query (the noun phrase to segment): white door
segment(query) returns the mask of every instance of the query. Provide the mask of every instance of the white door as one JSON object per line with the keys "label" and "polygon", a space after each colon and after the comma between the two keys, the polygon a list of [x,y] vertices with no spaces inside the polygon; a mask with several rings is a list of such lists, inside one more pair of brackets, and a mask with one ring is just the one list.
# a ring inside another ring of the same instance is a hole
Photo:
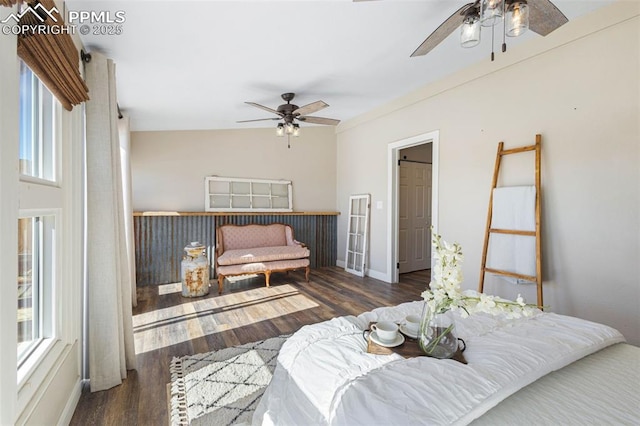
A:
{"label": "white door", "polygon": [[347,243],[345,259],[345,271],[364,277],[368,240],[368,222],[370,214],[370,194],[356,195],[350,196],[347,238]]}
{"label": "white door", "polygon": [[399,233],[399,251],[398,255],[399,263],[399,272],[403,273],[430,268],[430,258],[431,194],[431,176],[432,168],[431,164],[406,161],[400,161],[399,170],[399,206],[398,211]]}

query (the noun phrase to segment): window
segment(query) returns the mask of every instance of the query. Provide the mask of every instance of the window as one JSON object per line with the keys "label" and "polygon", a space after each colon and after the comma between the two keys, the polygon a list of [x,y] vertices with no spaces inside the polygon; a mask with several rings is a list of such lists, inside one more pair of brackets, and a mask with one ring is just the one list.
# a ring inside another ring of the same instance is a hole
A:
{"label": "window", "polygon": [[0,378],[0,424],[15,424],[65,422],[80,388],[80,371],[83,341],[81,333],[84,236],[84,109],[81,104],[68,112],[63,107],[20,61],[16,51],[16,36],[2,35],[0,45],[1,68],[0,89],[0,193],[2,197],[0,212],[1,235],[0,242],[0,274],[3,290],[0,300],[0,357],[5,363]]}
{"label": "window", "polygon": [[45,339],[53,337],[52,295],[54,272],[53,267],[55,216],[45,216],[25,217],[18,220],[18,302],[17,311],[18,343],[17,347],[18,367],[22,364]]}
{"label": "window", "polygon": [[21,175],[33,177],[50,181],[55,181],[55,159],[56,106],[58,102],[50,92],[23,62],[21,62],[20,71],[20,148],[19,152],[20,170]]}
{"label": "window", "polygon": [[20,200],[17,228],[18,232],[17,321],[17,364],[19,381],[33,370],[58,337],[56,326],[55,298],[57,281],[56,254],[58,250],[56,239],[56,226],[61,220],[61,208],[63,201],[63,190],[54,184],[59,182],[56,169],[59,138],[60,104],[25,64],[20,62],[19,146]]}

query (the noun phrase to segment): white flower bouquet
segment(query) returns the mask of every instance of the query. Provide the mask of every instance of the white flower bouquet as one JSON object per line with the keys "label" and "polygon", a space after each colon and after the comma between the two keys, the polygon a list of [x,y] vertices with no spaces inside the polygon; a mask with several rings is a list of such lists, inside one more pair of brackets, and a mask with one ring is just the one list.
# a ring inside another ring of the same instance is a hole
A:
{"label": "white flower bouquet", "polygon": [[517,318],[523,316],[530,316],[537,312],[535,305],[526,304],[523,298],[519,295],[515,301],[508,300],[470,290],[462,291],[461,286],[463,279],[461,267],[463,256],[461,246],[457,243],[449,244],[431,228],[434,263],[431,274],[432,278],[428,289],[423,292],[422,296],[425,301],[425,308],[419,335],[419,344],[423,351],[428,355],[440,358],[452,357],[458,348],[458,340],[453,333],[454,325],[453,320],[445,318],[442,314],[450,311],[458,311],[463,318],[475,313],[483,312],[495,315],[503,314],[508,318]]}
{"label": "white flower bouquet", "polygon": [[517,318],[523,316],[530,316],[537,311],[535,305],[526,304],[520,294],[515,301],[508,300],[470,290],[462,291],[461,286],[463,279],[461,267],[463,259],[462,247],[457,243],[450,244],[443,240],[441,236],[435,233],[432,227],[432,244],[434,251],[433,255],[435,262],[432,269],[432,279],[427,290],[423,292],[421,296],[425,301],[431,313],[443,313],[449,310],[460,311],[462,318],[474,313],[481,312],[492,314],[505,314],[510,318]]}

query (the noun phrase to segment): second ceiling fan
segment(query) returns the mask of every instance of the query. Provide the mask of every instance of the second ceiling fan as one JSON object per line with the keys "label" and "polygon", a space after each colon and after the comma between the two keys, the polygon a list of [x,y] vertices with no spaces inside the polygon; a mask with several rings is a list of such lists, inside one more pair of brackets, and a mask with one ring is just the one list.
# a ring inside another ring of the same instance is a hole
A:
{"label": "second ceiling fan", "polygon": [[[476,0],[461,7],[448,18],[412,53],[411,57],[426,55],[458,28],[461,28],[460,39],[462,47],[473,47],[480,42],[480,27],[491,27],[493,37],[493,27],[500,22],[504,22],[503,36],[517,36],[523,33],[528,29],[540,35],[545,36],[569,21],[564,14],[549,0]],[[506,51],[506,43],[503,37],[502,52]]]}

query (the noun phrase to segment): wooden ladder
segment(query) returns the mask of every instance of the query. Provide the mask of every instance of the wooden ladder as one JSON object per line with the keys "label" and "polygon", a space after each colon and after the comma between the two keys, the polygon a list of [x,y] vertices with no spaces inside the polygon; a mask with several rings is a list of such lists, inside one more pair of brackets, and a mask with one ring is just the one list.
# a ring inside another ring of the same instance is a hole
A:
{"label": "wooden ladder", "polygon": [[[536,283],[537,287],[537,305],[541,310],[543,306],[542,271],[541,256],[541,223],[540,223],[541,211],[541,135],[537,134],[535,138],[535,145],[528,146],[510,149],[503,149],[504,143],[500,142],[498,146],[495,164],[488,210],[481,264],[480,278],[479,283],[479,292],[483,292],[485,273],[490,273],[524,280]],[[535,151],[535,231],[530,231],[492,228],[493,192],[497,185],[502,156],[530,151]],[[536,257],[536,275],[534,276],[521,274],[497,269],[487,268],[486,265],[489,239],[491,234],[505,234],[535,237],[536,241],[535,245]]]}

